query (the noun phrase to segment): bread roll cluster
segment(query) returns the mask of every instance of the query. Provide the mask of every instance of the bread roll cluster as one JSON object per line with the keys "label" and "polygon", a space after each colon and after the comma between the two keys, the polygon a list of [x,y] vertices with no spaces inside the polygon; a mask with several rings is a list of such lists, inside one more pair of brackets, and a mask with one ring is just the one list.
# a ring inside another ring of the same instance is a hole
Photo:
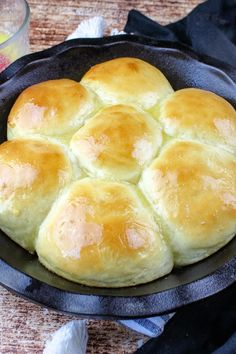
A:
{"label": "bread roll cluster", "polygon": [[157,68],[137,58],[118,58],[93,66],[83,77],[80,83],[67,79],[52,80],[34,85],[24,90],[17,99],[8,117],[8,140],[0,146],[0,228],[13,240],[30,252],[36,252],[41,263],[54,272],[70,280],[90,286],[109,287],[119,287],[135,285],[151,281],[169,273],[174,266],[183,266],[202,260],[218,250],[231,240],[236,232],[236,111],[227,101],[211,92],[193,88],[187,88],[175,92],[166,78]]}

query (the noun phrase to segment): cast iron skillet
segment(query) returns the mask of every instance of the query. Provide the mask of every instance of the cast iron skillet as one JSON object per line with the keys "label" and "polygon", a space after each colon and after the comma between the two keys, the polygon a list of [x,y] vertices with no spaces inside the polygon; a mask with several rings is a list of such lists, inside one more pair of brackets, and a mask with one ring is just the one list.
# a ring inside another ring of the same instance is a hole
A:
{"label": "cast iron skillet", "polygon": [[[165,277],[143,285],[133,287],[116,289],[106,289],[83,286],[66,280],[48,271],[38,263],[37,256],[32,256],[9,239],[4,233],[0,231],[0,283],[6,288],[42,305],[64,312],[74,313],[84,316],[107,318],[129,318],[151,316],[175,310],[180,307],[211,295],[227,287],[236,280],[236,238],[218,252],[207,259],[193,265],[180,269],[175,269],[172,273]],[[0,142],[6,141],[6,123],[8,114],[15,100],[21,91],[32,84],[51,79],[66,77],[76,80],[80,80],[83,74],[93,65],[114,58],[124,56],[131,56],[143,59],[160,68],[175,89],[187,87],[197,87],[210,90],[224,97],[236,107],[236,71],[231,67],[211,58],[201,58],[192,52],[189,48],[169,42],[159,42],[134,36],[117,36],[101,39],[85,39],[68,41],[45,51],[25,56],[13,64],[0,75]]]}

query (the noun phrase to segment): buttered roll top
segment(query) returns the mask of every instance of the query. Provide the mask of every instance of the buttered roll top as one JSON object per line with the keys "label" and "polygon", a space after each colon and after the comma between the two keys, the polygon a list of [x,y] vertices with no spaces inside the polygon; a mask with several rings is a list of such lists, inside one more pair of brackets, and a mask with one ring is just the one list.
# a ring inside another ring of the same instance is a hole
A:
{"label": "buttered roll top", "polygon": [[82,77],[80,83],[65,78],[40,83],[27,88],[20,94],[10,112],[8,119],[8,141],[0,145],[0,228],[17,243],[31,252],[36,252],[41,263],[50,270],[65,278],[88,286],[119,287],[143,284],[168,274],[174,266],[182,266],[202,260],[217,251],[231,240],[236,232],[236,113],[234,107],[224,99],[211,92],[195,88],[187,88],[174,92],[166,77],[159,69],[137,58],[117,58],[94,66],[85,73],[76,73],[76,77]]}
{"label": "buttered roll top", "polygon": [[232,105],[220,96],[208,91],[192,88],[188,88],[177,91],[161,102],[160,109],[159,121],[163,124],[165,132],[170,136],[185,139],[192,139],[223,148],[236,155],[236,112]]}
{"label": "buttered roll top", "polygon": [[73,177],[73,169],[69,158],[66,153],[60,146],[44,140],[30,139],[18,139],[16,140],[8,141],[0,145],[0,227],[5,232],[16,242],[30,251],[34,251],[34,245],[38,232],[38,228],[50,209],[51,205],[57,197],[62,188],[72,181]]}
{"label": "buttered roll top", "polygon": [[188,141],[175,141],[166,146],[161,153],[144,172],[139,185],[157,213],[165,234],[174,252],[175,264],[182,265],[193,263],[208,256],[223,246],[235,235],[236,225],[236,159],[225,151],[206,145]]}
{"label": "buttered roll top", "polygon": [[173,90],[169,82],[160,70],[148,63],[136,58],[130,58],[128,57],[115,59],[93,66],[82,78],[81,83],[95,91],[102,101],[108,104],[129,104],[138,106],[144,109],[149,109],[156,105],[158,102],[169,94],[173,92]]}
{"label": "buttered roll top", "polygon": [[159,125],[150,115],[132,107],[123,105],[114,105],[106,108],[102,110],[93,118],[88,121],[73,137],[70,145],[73,152],[78,159],[79,163],[93,176],[125,180],[136,181],[143,169],[153,158],[156,154],[162,143],[162,133]]}
{"label": "buttered roll top", "polygon": [[95,94],[80,84],[72,80],[66,79],[61,79],[57,80],[52,80],[31,86],[23,91],[17,99],[10,113],[8,120],[8,139],[12,139],[16,137],[27,136],[34,134],[41,136],[47,136],[58,139],[63,142],[67,142],[72,135],[97,108],[99,104]]}
{"label": "buttered roll top", "polygon": [[132,185],[87,178],[76,182],[56,201],[48,216],[41,227],[36,247],[37,252],[42,263],[49,269],[57,269],[58,273],[67,278],[88,285],[108,287],[118,287],[138,284],[153,280],[169,272],[173,266],[171,253],[164,241],[158,226],[155,221],[152,213],[139,191]]}

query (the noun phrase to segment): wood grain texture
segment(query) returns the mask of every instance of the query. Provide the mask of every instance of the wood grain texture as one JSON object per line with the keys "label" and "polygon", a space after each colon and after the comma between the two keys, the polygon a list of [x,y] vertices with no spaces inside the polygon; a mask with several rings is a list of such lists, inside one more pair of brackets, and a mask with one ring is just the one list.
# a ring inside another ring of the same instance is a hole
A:
{"label": "wood grain texture", "polygon": [[[187,14],[194,7],[203,1],[195,0],[115,0],[105,1],[97,0],[93,1],[85,0],[28,0],[31,8],[31,24],[30,33],[31,51],[37,51],[62,42],[77,26],[82,20],[99,15],[104,16],[107,23],[107,35],[113,27],[123,30],[127,17],[128,10],[136,8],[153,19],[163,24],[173,22]],[[76,317],[59,314],[53,311],[49,311],[27,301],[11,293],[0,287],[0,354],[37,354],[42,353],[45,342],[56,329]],[[113,321],[88,320],[89,338],[87,353],[96,354],[131,354],[148,338],[132,332],[122,327]]]}
{"label": "wood grain texture", "polygon": [[94,16],[103,16],[107,24],[107,35],[113,27],[123,31],[127,18],[128,10],[136,9],[162,24],[173,22],[184,16],[198,4],[202,2],[198,0],[161,0],[157,1],[153,0],[111,0],[107,1],[97,0],[92,1],[88,0],[29,0],[31,11],[31,28],[30,35],[32,51],[40,50],[56,44],[63,41],[77,26],[82,20],[90,18]]}
{"label": "wood grain texture", "polygon": [[[20,354],[41,354],[43,350],[46,340],[50,338],[50,334],[69,321],[80,318],[73,316],[69,316],[57,313],[54,311],[43,308],[8,292],[4,289],[0,287],[0,353],[4,353],[11,354],[15,353]],[[88,328],[89,338],[87,354],[116,354],[133,353],[139,345],[145,341],[146,337],[130,331],[119,325],[115,321],[95,320],[87,320]]]}

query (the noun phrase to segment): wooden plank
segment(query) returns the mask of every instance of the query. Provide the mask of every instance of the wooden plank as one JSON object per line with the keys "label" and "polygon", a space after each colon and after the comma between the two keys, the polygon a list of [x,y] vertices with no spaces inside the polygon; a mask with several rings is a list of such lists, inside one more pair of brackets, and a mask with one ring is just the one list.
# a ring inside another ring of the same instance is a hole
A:
{"label": "wooden plank", "polygon": [[84,0],[30,0],[31,14],[31,30],[30,34],[32,51],[40,50],[56,44],[63,41],[77,26],[82,20],[90,18],[94,16],[104,16],[108,28],[107,35],[113,27],[123,31],[127,18],[128,11],[132,9],[137,9],[155,20],[163,24],[175,21],[181,17],[185,16],[190,10],[202,1],[196,0],[161,0],[157,1],[153,0],[128,0],[114,0],[104,1],[98,0],[94,1]]}
{"label": "wooden plank", "polygon": [[[36,305],[11,293],[0,287],[0,353],[35,354],[41,354],[45,343],[52,333],[64,324],[71,320],[80,318],[75,316],[63,315]],[[89,336],[88,349],[87,353],[96,354],[109,354],[113,353],[118,354],[129,353],[133,353],[138,346],[139,343],[143,343],[146,337],[130,331],[119,325],[115,321],[97,320],[88,320],[88,328]]]}

